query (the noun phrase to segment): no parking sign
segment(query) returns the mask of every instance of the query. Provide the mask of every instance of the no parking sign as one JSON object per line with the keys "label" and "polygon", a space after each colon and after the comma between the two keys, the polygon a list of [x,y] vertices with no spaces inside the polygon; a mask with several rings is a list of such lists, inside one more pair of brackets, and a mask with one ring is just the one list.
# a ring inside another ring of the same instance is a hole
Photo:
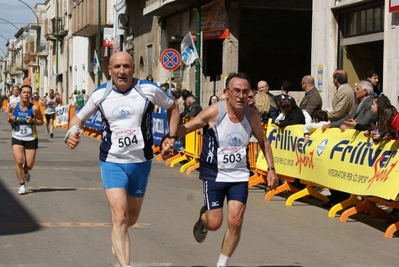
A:
{"label": "no parking sign", "polygon": [[181,56],[179,52],[177,50],[173,49],[165,49],[162,53],[160,58],[161,62],[161,65],[167,70],[172,71],[176,69],[180,66],[181,60]]}

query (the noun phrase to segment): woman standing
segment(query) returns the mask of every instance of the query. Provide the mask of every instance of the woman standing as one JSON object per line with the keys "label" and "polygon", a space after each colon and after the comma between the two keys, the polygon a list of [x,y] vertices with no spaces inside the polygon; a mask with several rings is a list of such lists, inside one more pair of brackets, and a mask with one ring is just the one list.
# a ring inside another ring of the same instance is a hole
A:
{"label": "woman standing", "polygon": [[28,85],[23,85],[20,89],[20,101],[9,106],[8,121],[12,127],[12,149],[16,165],[16,173],[20,186],[18,192],[21,195],[26,194],[26,189],[25,182],[29,182],[30,178],[29,170],[32,169],[35,161],[36,151],[38,147],[38,135],[36,125],[43,125],[43,119],[39,107],[29,102],[32,95],[32,87]]}
{"label": "woman standing", "polygon": [[260,92],[255,95],[255,106],[260,116],[260,118],[263,124],[267,124],[270,117],[272,119],[272,123],[274,123],[279,114],[279,111],[275,102],[274,101],[267,93],[263,92]]}

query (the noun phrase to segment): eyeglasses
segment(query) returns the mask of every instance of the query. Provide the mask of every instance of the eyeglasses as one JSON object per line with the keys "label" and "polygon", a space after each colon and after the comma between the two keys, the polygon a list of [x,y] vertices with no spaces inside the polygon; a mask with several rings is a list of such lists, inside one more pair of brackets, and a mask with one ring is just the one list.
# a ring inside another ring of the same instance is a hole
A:
{"label": "eyeglasses", "polygon": [[252,95],[248,95],[248,98],[251,99],[254,97]]}
{"label": "eyeglasses", "polygon": [[232,90],[229,89],[230,92],[236,97],[240,95],[241,93],[244,96],[248,96],[249,92],[249,89],[239,90],[241,89],[235,88]]}

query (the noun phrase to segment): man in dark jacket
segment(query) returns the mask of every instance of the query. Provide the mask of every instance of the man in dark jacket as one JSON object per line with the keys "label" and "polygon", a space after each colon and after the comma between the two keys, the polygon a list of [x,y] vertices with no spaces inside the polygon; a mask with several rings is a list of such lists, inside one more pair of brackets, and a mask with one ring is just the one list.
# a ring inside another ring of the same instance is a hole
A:
{"label": "man in dark jacket", "polygon": [[318,91],[314,84],[314,79],[311,75],[307,75],[302,78],[301,84],[302,88],[305,92],[305,95],[301,102],[299,106],[300,109],[306,109],[306,110],[312,118],[312,116],[313,112],[322,108],[322,99],[319,92]]}
{"label": "man in dark jacket", "polygon": [[185,117],[194,117],[199,113],[202,111],[202,106],[201,108],[200,104],[196,103],[196,100],[194,96],[189,96],[188,98],[187,96],[186,103],[187,107],[189,107],[189,109],[188,113],[185,114]]}

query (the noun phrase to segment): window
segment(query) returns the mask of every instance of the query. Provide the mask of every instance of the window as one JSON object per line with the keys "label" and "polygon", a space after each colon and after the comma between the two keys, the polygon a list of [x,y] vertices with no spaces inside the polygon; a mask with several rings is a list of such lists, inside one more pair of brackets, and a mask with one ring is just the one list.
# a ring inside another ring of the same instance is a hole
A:
{"label": "window", "polygon": [[379,6],[377,7],[372,7],[365,9],[346,12],[340,14],[340,19],[342,23],[342,33],[344,38],[370,34],[375,33],[384,32],[384,6]]}

